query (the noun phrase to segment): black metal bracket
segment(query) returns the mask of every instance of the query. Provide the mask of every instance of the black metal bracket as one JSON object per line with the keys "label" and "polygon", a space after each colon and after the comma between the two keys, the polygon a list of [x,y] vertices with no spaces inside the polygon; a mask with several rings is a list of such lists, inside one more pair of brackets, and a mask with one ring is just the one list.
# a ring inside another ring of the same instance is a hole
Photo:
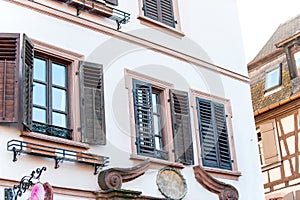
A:
{"label": "black metal bracket", "polygon": [[55,160],[55,164],[54,168],[56,169],[60,167],[60,164],[64,161],[70,161],[82,163],[92,165],[94,166],[94,174],[96,175],[103,167],[107,166],[109,162],[108,157],[82,152],[76,151],[60,148],[53,147],[44,145],[36,144],[28,142],[16,140],[12,140],[7,142],[7,150],[13,152],[13,162],[17,161],[17,156],[21,154],[22,153],[32,154],[33,155],[45,157],[52,158]]}
{"label": "black metal bracket", "polygon": [[20,185],[15,185],[11,188],[5,188],[5,200],[17,200],[18,196],[21,197],[23,193],[25,193],[27,189],[29,189],[33,184],[32,180],[35,179],[39,180],[40,177],[43,171],[46,171],[46,167],[41,167],[43,168],[37,168],[36,170],[32,171],[30,175],[28,176],[24,176],[21,180],[19,184]]}

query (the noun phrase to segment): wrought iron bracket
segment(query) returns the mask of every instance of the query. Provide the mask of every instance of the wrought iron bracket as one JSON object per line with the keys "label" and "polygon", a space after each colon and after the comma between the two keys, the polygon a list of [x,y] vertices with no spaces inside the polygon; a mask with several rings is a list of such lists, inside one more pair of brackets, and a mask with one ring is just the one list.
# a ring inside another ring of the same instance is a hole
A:
{"label": "wrought iron bracket", "polygon": [[16,140],[12,140],[7,142],[7,150],[13,152],[13,162],[17,161],[17,156],[21,154],[22,153],[31,154],[33,155],[45,157],[52,158],[55,160],[55,164],[54,168],[56,169],[60,167],[60,164],[64,161],[70,161],[82,163],[94,166],[94,173],[95,175],[104,167],[109,163],[108,157],[82,152],[59,148],[43,145],[28,142]]}
{"label": "wrought iron bracket", "polygon": [[19,185],[15,185],[11,188],[5,188],[5,200],[17,200],[17,198],[22,196],[22,194],[26,192],[26,190],[30,188],[33,184],[32,180],[34,179],[39,180],[41,175],[43,171],[46,171],[46,167],[41,167],[43,168],[37,168],[36,170],[32,171],[30,175],[28,176],[24,176],[20,181]]}

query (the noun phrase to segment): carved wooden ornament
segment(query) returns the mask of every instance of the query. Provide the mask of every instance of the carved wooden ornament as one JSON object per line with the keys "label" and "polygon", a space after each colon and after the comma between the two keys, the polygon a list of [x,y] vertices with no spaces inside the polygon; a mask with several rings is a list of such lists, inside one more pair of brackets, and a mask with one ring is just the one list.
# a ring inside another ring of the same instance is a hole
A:
{"label": "carved wooden ornament", "polygon": [[211,192],[212,192],[218,195],[220,200],[237,200],[239,199],[239,195],[237,189],[233,186],[229,184],[224,183],[214,178],[210,175],[200,166],[197,166],[193,167],[196,180],[205,188]]}

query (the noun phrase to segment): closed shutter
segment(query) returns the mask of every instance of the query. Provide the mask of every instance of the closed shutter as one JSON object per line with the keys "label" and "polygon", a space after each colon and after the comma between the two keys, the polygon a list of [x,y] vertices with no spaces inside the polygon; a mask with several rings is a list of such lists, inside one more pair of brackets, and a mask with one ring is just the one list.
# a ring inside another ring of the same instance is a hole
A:
{"label": "closed shutter", "polygon": [[151,156],[155,157],[155,144],[153,119],[152,96],[152,89],[151,84],[136,80],[133,80],[133,92],[135,116],[136,136],[137,153]]}
{"label": "closed shutter", "polygon": [[159,19],[158,4],[159,4],[158,0],[144,0],[144,7],[143,5],[144,14],[145,16],[158,21]]}
{"label": "closed shutter", "polygon": [[232,168],[229,145],[227,129],[226,124],[226,119],[224,105],[203,99],[197,97],[197,104],[199,124],[200,136],[201,147],[202,157],[202,162],[204,166],[215,167],[232,170]]}
{"label": "closed shutter", "polygon": [[96,144],[105,145],[106,143],[105,119],[104,100],[103,74],[103,65],[87,62],[80,62],[80,85],[81,107],[81,122],[82,142],[92,144]]}
{"label": "closed shutter", "polygon": [[22,58],[23,70],[22,74],[23,78],[23,122],[24,126],[30,130],[31,130],[32,126],[32,102],[33,82],[33,75],[34,55],[34,46],[27,36],[24,33],[23,38]]}
{"label": "closed shutter", "polygon": [[260,128],[262,141],[263,155],[265,164],[271,164],[275,162],[279,161],[279,156],[277,147],[275,130],[274,126],[272,122],[271,122],[269,123],[268,123],[260,125]]}
{"label": "closed shutter", "polygon": [[0,118],[0,122],[17,122],[18,118],[18,94],[19,62],[19,38],[20,38],[19,34],[0,34],[0,113],[1,117]]}
{"label": "closed shutter", "polygon": [[186,92],[175,90],[170,90],[170,100],[171,106],[173,135],[175,155],[175,161],[180,162],[187,165],[193,165],[194,163],[193,145],[191,128],[190,119],[189,100],[188,93]]}
{"label": "closed shutter", "polygon": [[105,2],[116,6],[118,5],[118,0],[105,0]]}
{"label": "closed shutter", "polygon": [[172,0],[160,0],[161,12],[161,22],[169,26],[174,27],[175,27],[174,19],[174,15],[173,10]]}

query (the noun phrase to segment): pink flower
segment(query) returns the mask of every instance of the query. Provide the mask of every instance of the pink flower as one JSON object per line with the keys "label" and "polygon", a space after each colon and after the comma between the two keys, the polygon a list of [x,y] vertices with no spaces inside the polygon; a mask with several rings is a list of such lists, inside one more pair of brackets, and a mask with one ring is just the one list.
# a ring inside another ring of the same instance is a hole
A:
{"label": "pink flower", "polygon": [[45,195],[45,191],[43,185],[40,183],[36,183],[38,184],[35,184],[33,188],[32,188],[30,200],[44,200]]}

